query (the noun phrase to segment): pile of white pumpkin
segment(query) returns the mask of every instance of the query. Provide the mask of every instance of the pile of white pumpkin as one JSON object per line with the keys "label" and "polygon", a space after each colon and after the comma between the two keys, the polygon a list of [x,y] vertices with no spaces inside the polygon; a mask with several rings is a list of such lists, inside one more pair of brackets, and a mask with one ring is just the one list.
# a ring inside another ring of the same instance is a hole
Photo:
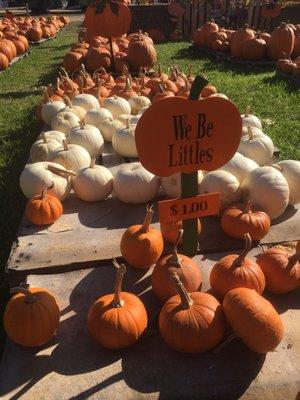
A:
{"label": "pile of white pumpkin", "polygon": [[[46,125],[51,126],[51,130],[44,132],[33,145],[30,152],[31,164],[26,165],[20,179],[22,191],[28,199],[39,194],[42,189],[54,183],[52,190],[62,201],[68,196],[72,187],[79,198],[85,201],[100,201],[106,199],[112,192],[123,202],[134,204],[149,202],[159,195],[160,189],[170,197],[181,197],[181,179],[179,173],[163,178],[156,177],[144,168],[138,161],[123,165],[114,177],[110,171],[103,166],[95,165],[94,158],[101,155],[105,141],[111,142],[115,152],[124,158],[138,158],[135,142],[135,129],[141,115],[151,104],[148,98],[141,96],[132,97],[129,101],[116,96],[107,98],[101,108],[97,99],[90,94],[79,94],[65,104],[58,101],[50,101],[42,106],[41,115]],[[248,110],[242,115],[243,133],[238,151],[230,161],[220,169],[210,172],[198,171],[198,194],[220,192],[222,209],[231,204],[251,199],[257,208],[267,212],[271,219],[279,217],[289,204],[294,205],[300,202],[300,162],[293,160],[282,161],[272,165],[274,146],[270,137],[263,133],[261,121]]]}

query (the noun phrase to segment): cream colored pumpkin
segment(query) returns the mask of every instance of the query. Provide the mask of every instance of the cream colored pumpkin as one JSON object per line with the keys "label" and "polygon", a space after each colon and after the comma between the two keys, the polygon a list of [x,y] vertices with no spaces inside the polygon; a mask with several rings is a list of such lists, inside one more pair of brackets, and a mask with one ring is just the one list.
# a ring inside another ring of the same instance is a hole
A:
{"label": "cream colored pumpkin", "polygon": [[150,99],[144,96],[131,96],[128,101],[131,107],[131,114],[133,115],[137,115],[141,109],[146,108],[148,108],[151,104],[151,103]]}
{"label": "cream colored pumpkin", "polygon": [[53,187],[48,192],[56,195],[60,200],[64,200],[69,195],[72,185],[69,172],[59,164],[52,162],[39,162],[32,164],[27,164],[22,172],[20,179],[20,186],[23,193],[28,199],[41,194],[42,190],[50,187],[53,183]]}
{"label": "cream colored pumpkin", "polygon": [[113,117],[109,110],[108,110],[104,108],[99,108],[101,109],[92,109],[87,112],[85,120],[86,123],[94,126],[101,130],[100,127],[103,122],[108,121],[112,121]]}
{"label": "cream colored pumpkin", "polygon": [[160,184],[159,178],[155,176],[148,171],[138,162],[132,162],[134,163],[123,164],[121,168],[114,177],[114,194],[123,202],[131,204],[139,204],[146,203],[154,199],[158,195]]}
{"label": "cream colored pumpkin", "polygon": [[48,140],[55,140],[61,144],[63,144],[63,140],[66,139],[66,135],[63,132],[59,131],[52,130],[50,131],[46,131],[41,133],[37,138],[37,140],[43,139],[43,136],[44,134],[47,139]]}
{"label": "cream colored pumpkin", "polygon": [[228,172],[223,170],[217,170],[208,173],[204,176],[199,188],[199,194],[202,194],[218,192],[220,193],[220,205],[221,209],[231,204],[240,202],[241,198],[241,193],[240,184],[238,180],[235,176]]}
{"label": "cream colored pumpkin", "polygon": [[69,134],[67,139],[69,144],[75,144],[81,146],[87,150],[91,157],[96,157],[102,154],[103,149],[104,145],[104,140],[98,128],[91,125],[86,125],[84,121],[81,121],[79,127],[72,129],[70,134]]}
{"label": "cream colored pumpkin", "polygon": [[[161,180],[161,186],[163,190],[169,197],[174,198],[181,197],[181,173],[176,173],[172,175],[167,177],[162,177]],[[203,173],[199,169],[198,174],[198,189],[203,177]]]}
{"label": "cream colored pumpkin", "polygon": [[228,172],[235,176],[241,184],[242,182],[249,173],[254,169],[258,168],[258,164],[253,160],[244,156],[241,154],[237,152],[230,161],[220,168],[220,170],[223,170]]}
{"label": "cream colored pumpkin", "polygon": [[83,107],[76,105],[72,105],[72,103],[69,97],[68,96],[64,96],[63,99],[65,103],[67,106],[67,110],[73,113],[78,116],[81,121],[85,119],[87,112]]}
{"label": "cream colored pumpkin", "polygon": [[79,126],[80,120],[78,116],[73,113],[69,111],[63,111],[59,113],[52,119],[51,124],[52,131],[53,130],[57,130],[62,132],[66,134],[67,136],[71,131],[72,129],[78,126]]}
{"label": "cream colored pumpkin", "polygon": [[248,105],[246,108],[245,114],[242,114],[241,117],[242,121],[242,125],[245,127],[251,127],[258,128],[262,130],[262,125],[260,119],[256,116],[252,114],[249,113],[251,113],[251,109]]}
{"label": "cream colored pumpkin", "polygon": [[110,142],[112,142],[112,138],[115,133],[119,130],[125,127],[125,125],[121,122],[118,120],[107,120],[103,122],[99,125],[99,127],[100,131],[105,141]]}
{"label": "cream colored pumpkin", "polygon": [[104,108],[108,109],[111,113],[114,119],[118,119],[119,115],[122,114],[131,114],[131,108],[129,102],[125,99],[117,96],[113,96],[105,99],[104,104]]}
{"label": "cream colored pumpkin", "polygon": [[142,115],[135,115],[135,116],[127,114],[120,114],[118,118],[119,121],[126,125],[127,121],[130,120],[130,124],[136,126],[141,116]]}
{"label": "cream colored pumpkin", "polygon": [[134,127],[131,125],[129,119],[126,126],[121,128],[116,131],[112,138],[112,144],[115,152],[120,155],[124,157],[138,158],[138,154],[135,141],[135,134]]}
{"label": "cream colored pumpkin", "polygon": [[41,111],[41,115],[42,119],[47,125],[51,125],[51,122],[52,120],[58,113],[59,112],[65,109],[65,105],[63,102],[59,101],[51,101],[51,100],[48,102],[43,104]]}
{"label": "cream colored pumpkin", "polygon": [[277,163],[276,165],[279,166],[282,173],[285,178],[286,179],[289,186],[290,194],[289,199],[289,203],[290,205],[294,205],[300,203],[300,161],[292,160],[285,160]]}
{"label": "cream colored pumpkin", "polygon": [[[250,137],[249,136],[249,127],[242,127],[242,136]],[[261,129],[253,127],[251,127],[251,130],[253,134],[263,134],[263,131]]]}
{"label": "cream colored pumpkin", "polygon": [[210,97],[218,97],[226,99],[229,99],[228,96],[224,95],[226,94],[219,93],[215,93],[209,96]]}
{"label": "cream colored pumpkin", "polygon": [[67,169],[77,172],[81,169],[90,166],[91,158],[87,150],[84,148],[75,144],[68,144],[66,139],[63,143],[63,146],[61,146],[57,149],[53,153],[51,160],[52,161],[62,165]]}
{"label": "cream colored pumpkin", "polygon": [[270,137],[264,134],[257,133],[253,133],[252,128],[248,126],[248,136],[242,136],[240,144],[238,150],[238,152],[247,157],[255,161],[259,166],[264,165],[270,162],[274,152],[274,145]]}
{"label": "cream colored pumpkin", "polygon": [[242,193],[244,202],[252,200],[255,207],[267,213],[272,220],[280,216],[285,210],[289,202],[289,195],[290,193],[288,183],[282,173],[277,170],[277,169],[270,166],[263,166],[251,171],[242,183]]}
{"label": "cream colored pumpkin", "polygon": [[113,175],[108,169],[103,166],[95,165],[95,159],[92,159],[90,166],[86,168],[81,169],[76,175],[73,179],[73,187],[76,194],[78,198],[85,201],[92,202],[105,200],[112,192],[113,188]]}
{"label": "cream colored pumpkin", "polygon": [[32,163],[34,163],[42,161],[49,161],[51,158],[53,151],[62,145],[56,140],[54,139],[47,139],[45,133],[42,133],[42,138],[38,140],[31,146],[30,153],[30,158]]}
{"label": "cream colored pumpkin", "polygon": [[78,106],[83,108],[87,111],[94,109],[100,109],[100,106],[98,101],[95,96],[94,96],[90,94],[79,94],[75,96],[74,96],[71,101],[73,106]]}

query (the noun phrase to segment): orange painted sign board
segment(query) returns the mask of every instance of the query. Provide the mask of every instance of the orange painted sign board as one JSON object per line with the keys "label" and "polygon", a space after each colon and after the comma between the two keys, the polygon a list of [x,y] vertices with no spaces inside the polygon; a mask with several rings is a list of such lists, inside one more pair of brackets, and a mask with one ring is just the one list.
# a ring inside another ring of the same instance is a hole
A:
{"label": "orange painted sign board", "polygon": [[159,218],[160,222],[176,222],[180,220],[194,219],[196,218],[214,215],[216,215],[219,213],[220,201],[220,193],[211,193],[209,194],[200,195],[187,198],[182,198],[167,200],[162,201],[158,202]]}
{"label": "orange painted sign board", "polygon": [[229,100],[218,97],[212,97],[199,100],[192,100],[176,97],[170,97],[159,101],[151,105],[143,114],[138,123],[135,133],[136,145],[140,161],[145,168],[157,176],[168,176],[180,171],[187,174],[200,170],[212,171],[224,165],[231,159],[238,149],[242,133],[242,123],[240,114],[236,106]]}

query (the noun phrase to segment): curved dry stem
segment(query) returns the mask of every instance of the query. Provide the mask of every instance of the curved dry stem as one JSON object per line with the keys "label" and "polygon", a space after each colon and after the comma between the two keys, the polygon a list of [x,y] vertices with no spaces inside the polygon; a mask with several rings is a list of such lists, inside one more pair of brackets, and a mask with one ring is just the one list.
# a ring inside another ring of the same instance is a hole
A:
{"label": "curved dry stem", "polygon": [[118,263],[114,257],[112,261],[113,265],[116,269],[116,275],[114,293],[114,297],[112,303],[111,301],[111,305],[114,307],[121,307],[125,304],[121,297],[121,293],[123,277],[126,272],[126,267],[123,263],[121,264]]}
{"label": "curved dry stem", "polygon": [[242,266],[244,262],[247,255],[251,249],[252,245],[252,241],[251,237],[249,233],[246,233],[244,236],[245,242],[245,246],[243,250],[239,256],[235,259],[232,265],[234,268]]}
{"label": "curved dry stem", "polygon": [[37,301],[37,297],[32,294],[29,289],[22,287],[15,287],[11,289],[10,288],[10,293],[12,294],[23,293],[21,294],[25,295],[25,300],[24,298],[25,303],[30,304],[35,303],[33,302]]}
{"label": "curved dry stem", "polygon": [[193,305],[193,301],[185,288],[178,275],[176,272],[173,272],[171,278],[175,284],[179,295],[181,300],[181,304],[183,309],[188,309]]}

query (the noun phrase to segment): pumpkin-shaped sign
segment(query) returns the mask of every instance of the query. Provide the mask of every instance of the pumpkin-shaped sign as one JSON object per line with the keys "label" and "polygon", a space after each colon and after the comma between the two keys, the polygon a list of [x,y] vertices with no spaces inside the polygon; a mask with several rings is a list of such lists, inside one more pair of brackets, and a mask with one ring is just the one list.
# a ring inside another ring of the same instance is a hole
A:
{"label": "pumpkin-shaped sign", "polygon": [[242,121],[237,107],[231,101],[218,97],[212,97],[201,100],[190,100],[178,97],[170,97],[155,103],[144,112],[138,123],[135,133],[136,145],[141,163],[148,170],[158,176],[168,176],[177,172],[190,173],[200,170],[212,171],[226,164],[236,152],[240,142],[242,131]]}
{"label": "pumpkin-shaped sign", "polygon": [[88,31],[88,37],[90,38],[94,36],[101,36],[107,38],[120,36],[128,32],[130,27],[131,21],[131,13],[129,8],[124,4],[116,1],[106,0],[102,0],[92,4],[87,8],[85,17],[84,24]]}

